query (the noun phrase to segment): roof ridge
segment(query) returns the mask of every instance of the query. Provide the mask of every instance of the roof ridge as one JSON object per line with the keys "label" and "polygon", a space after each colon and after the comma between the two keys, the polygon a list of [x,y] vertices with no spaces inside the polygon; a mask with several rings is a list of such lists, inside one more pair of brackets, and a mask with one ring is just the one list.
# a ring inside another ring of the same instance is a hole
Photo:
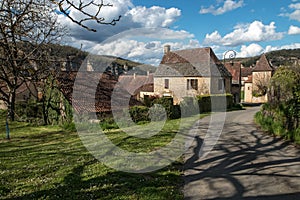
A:
{"label": "roof ridge", "polygon": [[267,58],[265,53],[263,53],[260,57],[252,71],[254,72],[257,71],[272,71],[274,70],[270,63],[269,62]]}

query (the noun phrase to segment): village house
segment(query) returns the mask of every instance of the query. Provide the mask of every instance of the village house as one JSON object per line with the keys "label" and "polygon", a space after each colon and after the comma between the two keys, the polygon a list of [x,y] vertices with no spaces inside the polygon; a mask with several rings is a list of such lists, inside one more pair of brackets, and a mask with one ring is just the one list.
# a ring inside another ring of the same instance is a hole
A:
{"label": "village house", "polygon": [[154,75],[154,94],[161,96],[166,96],[173,97],[175,105],[179,103],[183,100],[183,97],[192,96],[211,94],[218,94],[231,93],[231,75],[230,73],[216,56],[211,48],[198,48],[175,51],[171,51],[170,46],[166,45],[164,48],[164,55],[159,66]]}
{"label": "village house", "polygon": [[267,92],[269,83],[271,78],[274,73],[275,69],[274,68],[267,59],[265,54],[262,54],[260,58],[256,63],[255,67],[253,68],[249,68],[251,69],[251,73],[244,82],[244,102],[249,103],[264,103],[268,101],[268,97]]}
{"label": "village house", "polygon": [[231,92],[233,96],[234,103],[240,103],[241,101],[242,80],[242,75],[241,73],[243,66],[241,63],[242,62],[226,62],[225,65],[226,69],[230,72],[232,76],[231,91]]}

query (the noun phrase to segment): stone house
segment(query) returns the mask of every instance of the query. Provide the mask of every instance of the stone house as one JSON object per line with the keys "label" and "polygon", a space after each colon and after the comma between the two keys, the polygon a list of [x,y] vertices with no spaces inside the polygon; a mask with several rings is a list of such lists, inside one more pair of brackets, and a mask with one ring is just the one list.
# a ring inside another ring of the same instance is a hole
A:
{"label": "stone house", "polygon": [[248,103],[264,103],[268,101],[267,91],[270,80],[275,70],[268,60],[267,59],[265,54],[262,54],[260,58],[257,62],[254,68],[251,69],[251,75],[248,75],[248,79],[245,81],[244,92],[244,101]]}
{"label": "stone house", "polygon": [[164,55],[159,66],[154,75],[154,94],[161,96],[168,96],[173,97],[175,105],[176,104],[183,100],[183,97],[200,95],[211,94],[231,93],[231,74],[217,57],[211,48],[198,48],[175,51],[171,51],[169,45],[164,46]]}
{"label": "stone house", "polygon": [[241,102],[241,98],[242,80],[242,75],[241,73],[243,66],[241,63],[242,62],[226,62],[225,65],[226,69],[230,72],[232,76],[231,90],[232,96],[233,94],[234,103],[239,103]]}

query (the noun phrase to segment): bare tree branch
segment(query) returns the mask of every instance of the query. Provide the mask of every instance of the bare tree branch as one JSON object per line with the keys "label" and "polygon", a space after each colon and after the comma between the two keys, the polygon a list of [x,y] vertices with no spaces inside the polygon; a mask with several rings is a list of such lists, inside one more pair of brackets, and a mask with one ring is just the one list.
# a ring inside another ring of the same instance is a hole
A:
{"label": "bare tree branch", "polygon": [[[95,3],[95,1],[94,0],[90,1],[87,3],[83,3],[82,0],[79,1],[78,5],[69,0],[64,0],[58,1],[54,0],[50,0],[53,4],[57,5],[59,9],[59,11],[69,18],[72,22],[77,24],[82,27],[90,31],[95,32],[96,32],[96,29],[91,28],[87,26],[84,22],[89,21],[93,21],[99,24],[110,25],[116,25],[117,22],[121,20],[121,15],[116,18],[111,20],[107,22],[105,18],[100,16],[101,12],[101,10],[105,7],[113,7],[113,5],[109,3],[106,4],[101,0],[100,3]],[[70,15],[69,10],[73,9],[81,13],[84,17],[81,19],[76,19]],[[85,11],[89,8],[93,8],[97,11],[96,12],[92,13]]]}

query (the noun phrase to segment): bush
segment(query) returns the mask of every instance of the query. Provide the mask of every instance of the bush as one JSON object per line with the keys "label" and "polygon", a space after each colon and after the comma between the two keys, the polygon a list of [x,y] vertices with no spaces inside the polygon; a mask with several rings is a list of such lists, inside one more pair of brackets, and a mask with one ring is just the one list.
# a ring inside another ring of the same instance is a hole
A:
{"label": "bush", "polygon": [[100,126],[102,129],[102,130],[117,129],[119,128],[117,124],[116,123],[113,118],[107,118],[105,119],[100,122]]}
{"label": "bush", "polygon": [[267,103],[262,106],[262,110],[255,114],[255,122],[260,125],[263,130],[273,134],[276,135],[281,136],[289,140],[295,141],[296,143],[300,143],[300,133],[299,135],[300,130],[299,127],[296,128],[292,130],[289,130],[288,125],[289,127],[287,116],[286,117],[288,107],[287,106],[283,104],[279,106],[275,106]]}
{"label": "bush", "polygon": [[183,101],[180,102],[181,113],[183,117],[184,116],[187,117],[192,115],[199,114],[200,110],[199,112],[199,105],[197,99],[193,97],[185,97],[184,96]]}
{"label": "bush", "polygon": [[161,97],[163,98],[156,99],[152,102],[155,104],[159,104],[165,108],[167,114],[167,118],[170,119],[176,119],[180,118],[180,112],[178,106],[174,106],[173,103],[173,98],[167,97]]}
{"label": "bush", "polygon": [[[230,94],[221,94],[217,95],[203,95],[197,96],[198,104],[199,104],[200,112],[211,112],[212,110],[212,106],[213,106],[214,111],[223,111],[232,107],[233,105],[233,96]],[[225,104],[227,105],[224,105],[224,100],[226,101]],[[212,105],[212,101],[214,104]]]}
{"label": "bush", "polygon": [[150,117],[152,121],[160,121],[165,120],[167,119],[167,115],[166,110],[162,105],[158,104],[155,104],[149,109],[150,113],[149,117]]}
{"label": "bush", "polygon": [[145,106],[134,106],[129,109],[129,112],[132,119],[135,123],[143,121],[150,121],[149,114],[149,108]]}

